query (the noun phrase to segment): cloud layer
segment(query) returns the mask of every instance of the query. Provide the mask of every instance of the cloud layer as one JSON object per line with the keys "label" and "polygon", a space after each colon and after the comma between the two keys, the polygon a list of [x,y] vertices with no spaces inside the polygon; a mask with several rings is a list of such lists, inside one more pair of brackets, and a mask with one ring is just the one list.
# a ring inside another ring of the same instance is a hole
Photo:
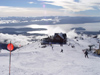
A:
{"label": "cloud layer", "polygon": [[[22,16],[27,17],[42,16],[98,16],[100,11],[100,0],[38,0],[37,2],[33,1],[35,2],[31,1],[26,3],[31,4],[35,4],[36,6],[38,1],[43,2],[43,4],[40,4],[40,7],[29,7],[31,8],[27,7],[29,8],[25,7],[15,7],[11,6],[13,7],[9,6],[0,6],[0,17],[15,16]],[[93,13],[92,13],[89,11],[86,10],[92,10]],[[57,9],[56,8],[56,7],[54,8],[52,7],[54,6],[57,6]],[[85,11],[85,13],[83,12],[79,12],[81,11]],[[50,5],[54,5],[52,6],[50,6]],[[79,13],[76,13],[77,12]]]}
{"label": "cloud layer", "polygon": [[0,17],[13,16],[22,16],[26,17],[30,16],[28,17],[39,16],[57,16],[62,14],[62,11],[59,11],[55,9],[48,9],[44,8],[46,9],[42,8],[28,8],[14,7],[4,6],[0,6]]}
{"label": "cloud layer", "polygon": [[49,8],[42,8],[44,7],[40,8],[26,8],[22,7],[24,8],[20,7],[16,7],[4,6],[0,6],[0,17],[4,17],[13,16],[26,17],[32,17],[45,16],[86,16],[88,15],[81,14],[77,14],[68,12],[64,12],[64,11],[57,9],[55,9],[51,8],[53,9]]}
{"label": "cloud layer", "polygon": [[34,4],[34,2],[27,2],[30,4]]}
{"label": "cloud layer", "polygon": [[53,6],[58,6],[62,7],[62,10],[64,10],[76,12],[82,11],[91,10],[100,9],[100,0],[77,0],[79,1],[73,0],[38,0],[41,1],[45,1],[46,4],[55,5]]}

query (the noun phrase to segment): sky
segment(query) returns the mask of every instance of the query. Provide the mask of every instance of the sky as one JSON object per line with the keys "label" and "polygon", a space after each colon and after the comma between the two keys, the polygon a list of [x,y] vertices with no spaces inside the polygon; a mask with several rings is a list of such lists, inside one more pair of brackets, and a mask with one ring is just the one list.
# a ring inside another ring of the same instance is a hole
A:
{"label": "sky", "polygon": [[45,16],[97,16],[97,17],[99,16],[100,18],[100,0],[0,0],[0,17],[16,16],[25,17],[30,17]]}

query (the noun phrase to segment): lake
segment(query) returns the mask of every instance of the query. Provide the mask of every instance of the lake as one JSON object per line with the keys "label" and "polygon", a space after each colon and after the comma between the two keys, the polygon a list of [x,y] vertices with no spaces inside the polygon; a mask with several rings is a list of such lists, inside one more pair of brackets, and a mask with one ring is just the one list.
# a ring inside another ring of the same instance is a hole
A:
{"label": "lake", "polygon": [[16,34],[24,34],[25,36],[25,34],[29,35],[40,34],[51,34],[49,35],[56,33],[61,33],[59,32],[68,33],[66,32],[70,31],[71,28],[76,27],[81,27],[86,29],[86,31],[100,31],[100,23],[88,23],[84,24],[64,24],[50,25],[38,25],[34,24],[30,25],[27,25],[23,26],[25,25],[19,26],[0,26],[0,31],[1,33]]}

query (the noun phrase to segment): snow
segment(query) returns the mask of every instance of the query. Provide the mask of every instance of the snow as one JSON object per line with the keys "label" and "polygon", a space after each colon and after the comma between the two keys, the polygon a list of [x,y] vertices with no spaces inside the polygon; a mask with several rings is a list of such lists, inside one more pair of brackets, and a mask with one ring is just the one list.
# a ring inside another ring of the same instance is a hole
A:
{"label": "snow", "polygon": [[64,33],[59,33],[58,35],[63,39],[64,39],[63,34]]}
{"label": "snow", "polygon": [[77,36],[78,36],[75,32],[75,30],[71,30],[73,31],[69,31],[67,34],[68,38],[73,38]]}
{"label": "snow", "polygon": [[[97,45],[94,47],[97,48],[98,48],[99,44],[97,43],[97,39],[83,35],[84,36],[77,35],[78,38],[76,39],[72,38],[68,38],[68,43],[62,46],[61,46],[58,44],[53,44],[53,50],[51,46],[47,45],[46,46],[48,47],[42,48],[43,45],[40,44],[40,41],[37,41],[24,46],[12,52],[11,65],[11,75],[99,75],[100,71],[99,69],[100,61],[100,57],[96,55],[95,55],[91,52],[89,52],[89,58],[85,58],[82,50],[90,47],[87,46],[93,44]],[[8,75],[9,73],[9,51],[5,50],[1,50],[0,57],[0,75]],[[74,37],[76,36],[68,35],[68,37]],[[70,47],[73,45],[76,47],[74,48]],[[59,52],[62,50],[60,49],[63,49],[63,53]],[[85,40],[80,39],[81,37]],[[71,34],[74,34],[72,31]]]}

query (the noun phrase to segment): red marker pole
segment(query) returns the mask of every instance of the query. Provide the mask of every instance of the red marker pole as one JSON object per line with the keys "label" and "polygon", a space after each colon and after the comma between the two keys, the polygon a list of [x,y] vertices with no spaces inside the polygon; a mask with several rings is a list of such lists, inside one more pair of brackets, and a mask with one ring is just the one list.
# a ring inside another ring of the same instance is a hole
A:
{"label": "red marker pole", "polygon": [[11,52],[10,50],[9,61],[9,75],[10,75],[11,69]]}
{"label": "red marker pole", "polygon": [[9,43],[7,46],[7,48],[10,52],[9,59],[9,75],[10,75],[11,69],[11,52],[14,48],[13,44]]}

